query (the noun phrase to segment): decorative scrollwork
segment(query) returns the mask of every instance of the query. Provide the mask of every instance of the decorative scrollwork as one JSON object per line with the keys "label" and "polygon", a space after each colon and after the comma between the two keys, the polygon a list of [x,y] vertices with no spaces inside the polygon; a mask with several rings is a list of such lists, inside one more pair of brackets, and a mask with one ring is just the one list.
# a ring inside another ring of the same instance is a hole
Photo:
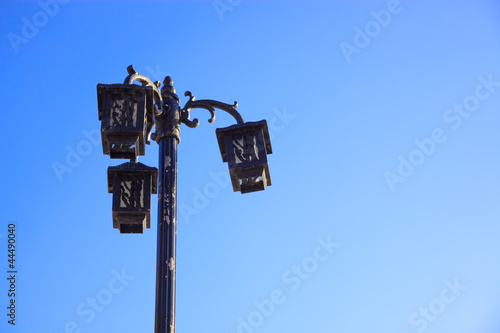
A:
{"label": "decorative scrollwork", "polygon": [[[176,94],[172,79],[167,75],[160,90],[161,85],[160,81],[153,82],[145,76],[136,72],[131,64],[127,69],[128,75],[124,81],[124,85],[132,85],[134,81],[140,82],[143,87],[151,87],[153,91],[153,97],[155,101],[153,112],[147,123],[146,134],[146,143],[150,144],[150,138],[158,142],[163,136],[171,136],[176,137],[180,142],[179,133],[179,126],[181,122],[191,128],[195,128],[200,124],[197,118],[190,120],[190,111],[195,108],[202,108],[208,110],[212,116],[207,120],[212,124],[215,119],[215,108],[225,111],[235,118],[238,124],[244,124],[244,120],[237,110],[238,104],[236,101],[232,105],[213,100],[196,100],[190,91],[185,91],[185,96],[190,96],[184,107],[180,109],[179,102],[179,98]],[[156,122],[156,131],[153,135],[151,133]]]}
{"label": "decorative scrollwork", "polygon": [[184,95],[189,96],[189,100],[181,110],[181,121],[189,127],[193,128],[199,126],[199,120],[196,118],[191,121],[190,119],[190,110],[196,108],[202,108],[208,110],[212,116],[207,120],[211,123],[213,123],[215,119],[215,108],[225,111],[235,118],[238,124],[243,124],[244,122],[242,117],[236,109],[238,107],[238,103],[235,101],[233,105],[228,104],[213,100],[195,100],[195,98],[190,91],[186,91]]}
{"label": "decorative scrollwork", "polygon": [[[154,109],[153,111],[155,116],[159,115],[162,111],[163,107],[163,102],[161,94],[159,88],[161,86],[161,82],[157,81],[153,83],[150,79],[143,75],[136,72],[132,65],[127,67],[127,72],[130,74],[125,78],[124,83],[126,85],[132,85],[133,81],[137,81],[141,83],[143,87],[151,87],[153,90],[153,95],[155,102]],[[154,126],[153,115],[148,122],[146,130],[146,143],[150,145],[151,135]]]}
{"label": "decorative scrollwork", "polygon": [[137,81],[141,83],[143,87],[149,87],[153,88],[155,102],[160,105],[162,105],[162,99],[161,94],[159,88],[162,82],[158,81],[157,81],[153,83],[150,79],[143,75],[136,72],[132,65],[131,65],[127,67],[127,71],[129,74],[125,79],[123,84],[130,85],[134,82],[132,81]]}

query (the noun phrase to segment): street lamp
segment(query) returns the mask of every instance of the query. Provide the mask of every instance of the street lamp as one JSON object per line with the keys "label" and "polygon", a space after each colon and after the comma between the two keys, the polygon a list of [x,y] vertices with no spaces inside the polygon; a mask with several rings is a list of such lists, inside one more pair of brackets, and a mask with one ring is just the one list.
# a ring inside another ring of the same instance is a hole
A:
{"label": "street lamp", "polygon": [[223,161],[228,163],[231,178],[234,191],[239,191],[245,193],[264,190],[266,186],[271,185],[271,182],[267,160],[267,155],[272,153],[268,129],[266,120],[261,120],[263,121],[234,125],[216,130],[217,137]]}
{"label": "street lamp", "polygon": [[[232,105],[212,100],[196,100],[189,90],[184,93],[190,98],[182,109],[170,76],[166,77],[160,90],[161,83],[152,81],[129,66],[127,70],[129,74],[123,84],[114,84],[110,85],[98,84],[97,88],[99,117],[102,123],[101,130],[103,153],[113,158],[131,159],[130,161],[119,166],[108,168],[108,191],[113,194],[113,226],[119,229],[121,233],[141,233],[150,226],[150,195],[158,192],[158,229],[156,286],[155,333],[175,333],[175,293],[177,206],[177,147],[180,142],[180,123],[192,128],[199,126],[198,119],[190,120],[190,110],[201,107],[211,112],[210,123],[215,120],[215,108],[225,111],[235,118],[237,124],[216,130],[217,139],[223,161],[227,162],[234,191],[245,193],[263,190],[271,184],[267,157],[272,151],[266,120],[245,123],[237,109],[237,101]],[[158,169],[137,162],[138,156],[145,153],[144,144],[150,144],[150,137],[159,144],[159,165]],[[142,85],[134,84],[135,80]]]}
{"label": "street lamp", "polygon": [[103,153],[113,158],[137,159],[137,155],[145,155],[145,142],[150,141],[146,136],[146,124],[153,124],[153,90],[149,87],[143,87],[135,85],[125,85],[117,84],[109,85],[99,84],[97,88],[98,100],[99,120],[101,120],[101,132]]}
{"label": "street lamp", "polygon": [[150,228],[150,205],[151,193],[157,194],[158,169],[139,163],[128,162],[118,166],[108,168],[108,192],[113,194],[113,202],[112,206],[113,218],[113,227],[119,229],[121,233],[142,233],[146,228]]}

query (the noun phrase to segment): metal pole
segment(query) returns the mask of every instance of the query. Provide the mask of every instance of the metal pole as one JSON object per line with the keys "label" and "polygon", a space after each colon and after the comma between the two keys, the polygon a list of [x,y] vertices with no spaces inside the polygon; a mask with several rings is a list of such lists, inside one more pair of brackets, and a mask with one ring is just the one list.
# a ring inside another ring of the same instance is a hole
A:
{"label": "metal pole", "polygon": [[159,149],[159,180],[161,197],[158,204],[158,233],[157,256],[156,299],[155,333],[174,333],[175,329],[175,303],[176,255],[176,228],[177,224],[176,211],[177,165],[177,139],[170,137],[165,137],[160,140]]}
{"label": "metal pole", "polygon": [[156,118],[156,140],[159,144],[159,185],[157,263],[156,290],[155,321],[155,333],[175,333],[175,294],[176,272],[176,237],[177,217],[176,213],[177,203],[177,146],[179,142],[180,109],[177,96],[171,80],[168,76],[164,81],[165,86],[162,90],[164,105],[163,115]]}

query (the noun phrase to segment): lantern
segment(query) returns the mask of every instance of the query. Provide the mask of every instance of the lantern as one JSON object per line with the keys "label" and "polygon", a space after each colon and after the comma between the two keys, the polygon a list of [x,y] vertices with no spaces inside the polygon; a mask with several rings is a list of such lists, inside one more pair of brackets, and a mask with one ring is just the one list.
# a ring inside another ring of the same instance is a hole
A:
{"label": "lantern", "polygon": [[267,158],[267,154],[271,154],[272,150],[266,120],[256,122],[250,122],[234,125],[224,128],[217,129],[216,133],[223,161],[228,162],[228,166],[234,191],[239,191],[245,193],[264,190],[266,186],[270,186],[271,182]]}
{"label": "lantern", "polygon": [[120,158],[136,160],[138,155],[145,155],[146,128],[148,123],[153,124],[153,91],[151,87],[144,87],[136,85],[131,85],[113,84],[111,85],[97,84],[99,119],[102,121],[101,126],[101,132],[103,153],[113,158]]}
{"label": "lantern", "polygon": [[108,168],[108,192],[113,194],[113,227],[119,229],[121,233],[142,233],[146,228],[150,228],[150,211],[151,193],[156,194],[157,192],[158,170],[153,167],[149,167],[141,163],[128,162],[117,166]]}

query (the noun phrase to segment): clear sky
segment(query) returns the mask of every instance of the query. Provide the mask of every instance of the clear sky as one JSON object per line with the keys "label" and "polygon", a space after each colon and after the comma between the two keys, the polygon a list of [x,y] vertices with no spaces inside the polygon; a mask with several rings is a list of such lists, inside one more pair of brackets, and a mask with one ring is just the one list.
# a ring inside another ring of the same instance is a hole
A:
{"label": "clear sky", "polygon": [[[96,84],[122,83],[129,65],[155,81],[171,75],[183,106],[187,89],[199,99],[214,99],[231,104],[236,99],[245,121],[268,120],[273,149],[269,161],[272,185],[262,192],[246,194],[234,193],[228,182],[228,171],[220,156],[214,129],[234,124],[233,118],[219,110],[213,125],[206,110],[191,111],[202,123],[194,130],[182,125],[178,168],[177,331],[214,333],[337,332],[345,333],[500,332],[500,2],[491,0],[339,1],[88,1],[0,1],[0,68],[2,75],[2,211],[0,222],[0,332],[33,333],[153,333],[154,318],[156,233],[156,195],[152,201],[152,228],[139,235],[125,235],[112,228],[111,195],[107,193],[107,167],[123,163],[103,155],[100,141]],[[8,324],[8,229],[14,223],[16,239],[15,326]],[[153,142],[139,162],[157,167],[158,146]]]}

